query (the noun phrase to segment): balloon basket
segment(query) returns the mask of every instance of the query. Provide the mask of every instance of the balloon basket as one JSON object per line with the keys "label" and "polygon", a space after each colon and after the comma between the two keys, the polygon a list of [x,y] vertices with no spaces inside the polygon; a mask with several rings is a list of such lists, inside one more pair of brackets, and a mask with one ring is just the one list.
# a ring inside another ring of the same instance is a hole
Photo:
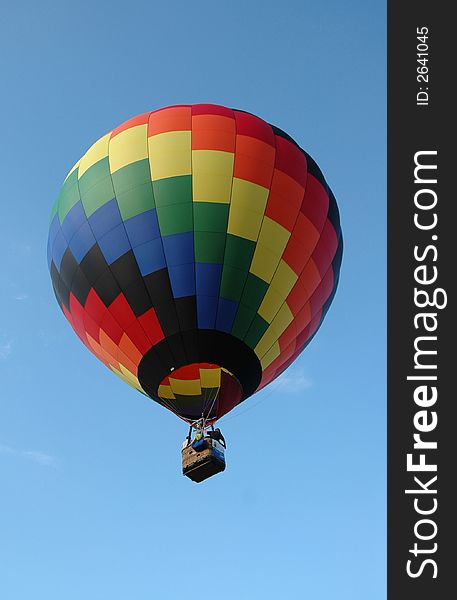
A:
{"label": "balloon basket", "polygon": [[226,469],[224,446],[216,441],[205,437],[202,444],[197,449],[190,443],[182,449],[182,471],[184,475],[193,481],[199,483]]}

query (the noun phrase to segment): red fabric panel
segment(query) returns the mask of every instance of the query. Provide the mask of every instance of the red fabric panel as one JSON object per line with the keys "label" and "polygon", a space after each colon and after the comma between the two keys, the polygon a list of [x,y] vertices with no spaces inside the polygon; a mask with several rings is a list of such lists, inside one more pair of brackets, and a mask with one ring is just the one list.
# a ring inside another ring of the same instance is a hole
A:
{"label": "red fabric panel", "polygon": [[234,111],[230,109],[223,106],[212,104],[197,104],[192,106],[192,116],[197,115],[218,115],[226,117],[234,118]]}
{"label": "red fabric panel", "polygon": [[126,332],[128,336],[137,348],[143,355],[150,349],[152,345],[151,341],[146,334],[144,329],[138,321],[136,321],[127,328]]}
{"label": "red fabric panel", "polygon": [[148,124],[148,136],[156,135],[162,133],[173,131],[190,131],[192,127],[191,118],[192,110],[190,106],[173,106],[150,113]]}
{"label": "red fabric panel", "polygon": [[291,177],[304,188],[305,188],[307,180],[307,163],[305,155],[302,152],[295,144],[284,138],[276,136],[276,162],[275,167]]}
{"label": "red fabric panel", "polygon": [[326,191],[320,182],[309,173],[307,181],[306,191],[300,211],[306,215],[320,233],[324,225],[328,213],[329,201],[328,196]]}
{"label": "red fabric panel", "polygon": [[242,392],[239,384],[232,376],[221,370],[221,385],[219,393],[217,408],[217,418],[220,418],[234,408],[240,401],[242,396]]}
{"label": "red fabric panel", "polygon": [[115,319],[124,330],[133,322],[136,320],[136,317],[124,295],[122,293],[109,305],[109,311]]}
{"label": "red fabric panel", "polygon": [[110,311],[106,311],[106,312],[100,324],[101,329],[103,330],[116,345],[119,345],[120,340],[124,332],[124,330],[119,324]]}
{"label": "red fabric panel", "polygon": [[142,125],[148,123],[149,115],[152,113],[147,112],[127,120],[119,126],[114,129],[111,134],[110,139],[111,139],[123,131],[135,126]]}
{"label": "red fabric panel", "polygon": [[152,344],[152,346],[156,344],[164,338],[164,334],[154,308],[151,308],[138,318],[138,320]]}
{"label": "red fabric panel", "polygon": [[236,129],[237,135],[245,135],[260,139],[274,147],[276,146],[275,141],[275,136],[271,127],[266,122],[259,118],[247,113],[243,113],[238,111],[234,111],[236,123]]}

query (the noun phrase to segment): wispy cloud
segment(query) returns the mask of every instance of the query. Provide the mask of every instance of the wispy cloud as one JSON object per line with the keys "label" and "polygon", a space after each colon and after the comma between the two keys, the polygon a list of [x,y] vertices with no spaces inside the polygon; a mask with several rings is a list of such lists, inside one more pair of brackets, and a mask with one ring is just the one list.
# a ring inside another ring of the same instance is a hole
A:
{"label": "wispy cloud", "polygon": [[304,369],[300,367],[292,367],[285,371],[278,379],[278,384],[280,384],[282,389],[286,387],[288,392],[300,392],[310,388],[313,384],[313,382],[305,373]]}
{"label": "wispy cloud", "polygon": [[9,356],[11,354],[12,348],[12,340],[8,338],[5,336],[0,336],[0,360],[6,360]]}
{"label": "wispy cloud", "polygon": [[27,299],[28,299],[28,294],[24,293],[25,292],[20,292],[15,295],[14,298],[17,301],[23,301]]}
{"label": "wispy cloud", "polygon": [[19,242],[15,240],[9,243],[9,254],[14,256],[25,257],[29,257],[32,252],[32,247],[29,243],[25,242]]}
{"label": "wispy cloud", "polygon": [[0,444],[0,454],[13,456],[29,460],[38,464],[42,466],[51,467],[57,467],[60,461],[55,457],[49,454],[40,451],[32,450],[23,450],[17,449],[7,445]]}

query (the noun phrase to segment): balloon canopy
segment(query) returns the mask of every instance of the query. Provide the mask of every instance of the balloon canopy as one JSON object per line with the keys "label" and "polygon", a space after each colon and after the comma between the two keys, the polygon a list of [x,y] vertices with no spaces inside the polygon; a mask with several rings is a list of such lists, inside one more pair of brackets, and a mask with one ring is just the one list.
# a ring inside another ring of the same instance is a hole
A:
{"label": "balloon canopy", "polygon": [[103,363],[127,383],[191,423],[202,416],[213,422],[277,377],[296,359],[317,331],[336,291],[342,254],[342,241],[337,204],[317,164],[289,135],[252,114],[215,105],[199,104],[168,107],[132,118],[97,140],[68,173],[51,214],[48,244],[48,262],[55,294],[63,313],[81,340]]}

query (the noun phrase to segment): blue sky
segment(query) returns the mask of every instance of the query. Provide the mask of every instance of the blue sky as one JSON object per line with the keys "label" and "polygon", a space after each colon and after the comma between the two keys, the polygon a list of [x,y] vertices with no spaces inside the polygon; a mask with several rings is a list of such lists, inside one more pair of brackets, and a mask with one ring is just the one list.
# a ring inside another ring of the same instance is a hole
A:
{"label": "blue sky", "polygon": [[[0,597],[5,600],[122,600],[173,600],[208,584],[220,600],[307,598],[315,600],[377,600],[385,597],[385,150],[385,7],[383,1],[250,1],[48,2],[8,2],[0,31],[2,141],[2,197],[0,201],[0,472]],[[66,172],[93,141],[130,116],[173,103],[214,102],[252,112],[290,133],[319,163],[340,205],[345,248],[339,291],[318,336],[281,379],[228,415],[220,424],[229,443],[227,471],[199,486],[180,476],[180,447],[186,428],[176,417],[127,387],[92,357],[69,328],[53,297],[45,256],[49,212]]]}

